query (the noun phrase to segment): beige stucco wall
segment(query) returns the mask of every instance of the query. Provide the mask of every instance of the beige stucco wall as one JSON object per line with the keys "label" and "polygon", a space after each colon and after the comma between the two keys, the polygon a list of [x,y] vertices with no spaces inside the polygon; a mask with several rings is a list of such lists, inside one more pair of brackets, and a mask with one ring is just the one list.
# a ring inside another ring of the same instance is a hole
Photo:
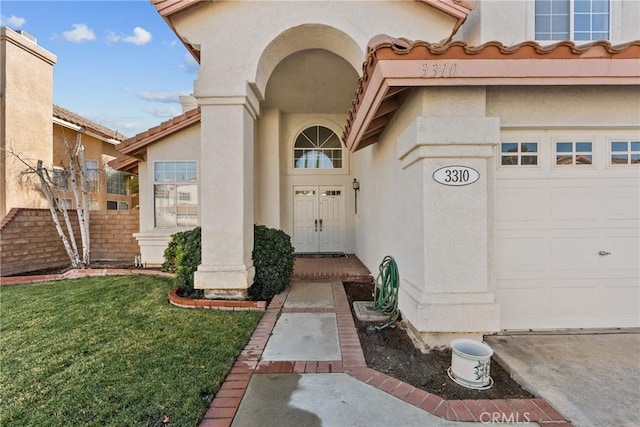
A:
{"label": "beige stucco wall", "polygon": [[[478,45],[490,41],[497,40],[507,45],[511,45],[527,40],[535,40],[535,0],[482,0],[477,2],[477,6],[456,36],[456,39],[463,40],[473,45]],[[615,0],[610,2],[610,41],[614,44],[623,43],[627,41],[640,39],[640,3],[636,0]],[[542,43],[555,43],[550,41]]]}
{"label": "beige stucco wall", "polygon": [[47,164],[51,164],[53,157],[51,144],[52,132],[53,74],[56,56],[16,32],[4,27],[0,29],[0,71],[2,90],[0,101],[0,217],[4,217],[11,207],[45,207],[45,202],[40,192],[30,187],[20,187],[19,182],[20,173],[25,167],[10,155],[6,154],[5,150],[21,153],[28,153],[28,159],[32,164],[41,159]]}
{"label": "beige stucco wall", "polygon": [[[258,92],[263,94],[271,71],[287,56],[301,50],[315,48],[325,49],[345,58],[358,71],[364,59],[367,44],[372,37],[382,33],[394,36],[435,41],[446,39],[452,31],[455,19],[425,4],[409,0],[368,2],[354,1],[284,1],[212,2],[200,5],[197,9],[175,16],[172,20],[177,30],[185,40],[201,49],[201,67],[195,87],[196,97],[207,95],[231,95],[246,94],[246,82],[256,83]],[[248,29],[259,28],[259,31],[238,31],[238,22]]]}
{"label": "beige stucco wall", "polygon": [[523,87],[490,87],[487,93],[487,111],[489,115],[500,116],[502,127],[529,126],[537,127],[562,126],[566,127],[577,126],[637,126],[640,119],[640,86],[592,86],[588,87],[568,86]]}
{"label": "beige stucco wall", "polygon": [[[354,154],[356,169],[361,176],[362,214],[356,217],[356,252],[371,271],[375,271],[385,255],[392,255],[398,264],[401,279],[399,305],[404,317],[429,345],[443,345],[454,336],[469,335],[478,338],[484,333],[499,330],[499,309],[495,303],[493,273],[490,269],[494,236],[492,225],[493,150],[499,139],[499,119],[488,116],[486,109],[486,91],[483,87],[416,88],[383,135],[381,141]],[[480,179],[471,185],[456,187],[444,186],[434,181],[432,175],[437,169],[450,165],[462,165],[479,171]]]}
{"label": "beige stucco wall", "polygon": [[[142,262],[150,266],[162,264],[164,251],[170,239],[171,235],[185,229],[155,229],[154,209],[153,166],[155,161],[196,161],[198,169],[198,200],[201,200],[203,186],[216,185],[212,183],[204,183],[200,181],[202,168],[208,167],[200,161],[200,124],[197,123],[179,131],[149,146],[147,150],[146,160],[138,163],[138,171],[140,194],[140,232],[134,235],[138,240],[142,257]],[[200,212],[199,223],[206,219],[206,212]]]}

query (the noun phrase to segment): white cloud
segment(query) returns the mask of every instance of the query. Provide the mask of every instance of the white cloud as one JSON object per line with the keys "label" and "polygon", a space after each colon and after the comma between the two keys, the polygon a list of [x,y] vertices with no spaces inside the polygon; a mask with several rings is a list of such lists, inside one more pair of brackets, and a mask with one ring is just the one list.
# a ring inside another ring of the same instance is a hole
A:
{"label": "white cloud", "polygon": [[0,15],[0,26],[5,26],[14,29],[19,29],[26,23],[26,19],[21,17],[18,17],[14,15],[8,16]]}
{"label": "white cloud", "polygon": [[137,96],[142,99],[148,101],[158,102],[165,103],[179,103],[179,96],[188,94],[188,92],[150,92],[141,92],[137,93]]}
{"label": "white cloud", "polygon": [[94,40],[96,38],[94,33],[92,29],[88,28],[85,24],[72,24],[73,30],[64,31],[62,34],[65,39],[74,43],[81,43],[81,42]]}
{"label": "white cloud", "polygon": [[170,106],[163,107],[153,107],[145,108],[144,111],[148,113],[157,118],[169,118],[174,117],[180,114],[181,110],[178,108]]}
{"label": "white cloud", "polygon": [[186,53],[182,63],[179,67],[187,73],[194,73],[194,74],[198,72],[200,67],[198,63],[195,59],[190,53]]}
{"label": "white cloud", "polygon": [[171,40],[173,41],[163,41],[162,44],[166,46],[168,48],[172,48],[176,46],[177,45],[177,41],[175,40]]}
{"label": "white cloud", "polygon": [[122,38],[122,42],[131,43],[139,46],[147,43],[151,41],[152,37],[151,33],[144,29],[140,27],[135,27],[133,31],[133,35]]}
{"label": "white cloud", "polygon": [[107,43],[112,44],[110,43],[115,43],[121,40],[122,38],[121,36],[111,31],[107,31],[107,34],[106,39]]}

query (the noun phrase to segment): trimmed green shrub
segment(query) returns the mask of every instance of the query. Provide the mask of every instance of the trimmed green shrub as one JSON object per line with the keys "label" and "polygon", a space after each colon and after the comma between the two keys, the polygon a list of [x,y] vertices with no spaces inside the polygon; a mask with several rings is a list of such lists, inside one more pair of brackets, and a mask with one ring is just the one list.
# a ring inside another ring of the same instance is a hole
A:
{"label": "trimmed green shrub", "polygon": [[249,297],[253,300],[269,300],[274,296],[281,292],[288,284],[293,270],[294,262],[294,249],[292,245],[290,236],[285,233],[281,230],[269,228],[262,225],[255,225],[254,230],[254,247],[252,255],[255,271],[255,276],[253,285],[248,289]]}
{"label": "trimmed green shrub", "polygon": [[201,227],[193,228],[195,229],[177,233],[173,235],[169,244],[164,253],[164,261],[161,270],[175,273],[176,284],[180,289],[183,295],[190,296],[194,294],[194,273],[201,262]]}

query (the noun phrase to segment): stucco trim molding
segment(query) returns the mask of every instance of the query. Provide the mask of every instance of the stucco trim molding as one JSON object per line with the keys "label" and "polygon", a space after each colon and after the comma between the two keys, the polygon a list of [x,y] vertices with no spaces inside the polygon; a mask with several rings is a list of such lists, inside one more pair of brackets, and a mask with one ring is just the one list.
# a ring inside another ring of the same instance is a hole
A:
{"label": "stucco trim molding", "polygon": [[493,147],[500,141],[500,119],[496,117],[417,117],[399,138],[396,150],[397,158],[402,161],[402,168],[405,169],[420,160],[426,158],[488,158],[493,156]]}
{"label": "stucco trim molding", "polygon": [[260,96],[254,85],[247,84],[246,95],[241,95],[231,96],[201,95],[195,94],[198,101],[199,106],[244,106],[254,120],[258,118],[260,114]]}
{"label": "stucco trim molding", "polygon": [[52,66],[56,64],[57,60],[57,56],[30,40],[7,27],[2,27],[0,30],[0,40],[5,40],[15,46],[28,52]]}

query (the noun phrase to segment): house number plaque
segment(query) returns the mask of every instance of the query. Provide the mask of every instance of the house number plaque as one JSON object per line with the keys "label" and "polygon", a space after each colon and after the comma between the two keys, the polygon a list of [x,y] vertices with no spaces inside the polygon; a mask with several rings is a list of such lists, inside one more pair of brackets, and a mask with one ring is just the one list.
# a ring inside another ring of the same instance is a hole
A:
{"label": "house number plaque", "polygon": [[450,186],[462,186],[474,183],[479,179],[479,172],[472,168],[465,166],[446,166],[436,170],[433,174],[433,179],[439,183]]}

